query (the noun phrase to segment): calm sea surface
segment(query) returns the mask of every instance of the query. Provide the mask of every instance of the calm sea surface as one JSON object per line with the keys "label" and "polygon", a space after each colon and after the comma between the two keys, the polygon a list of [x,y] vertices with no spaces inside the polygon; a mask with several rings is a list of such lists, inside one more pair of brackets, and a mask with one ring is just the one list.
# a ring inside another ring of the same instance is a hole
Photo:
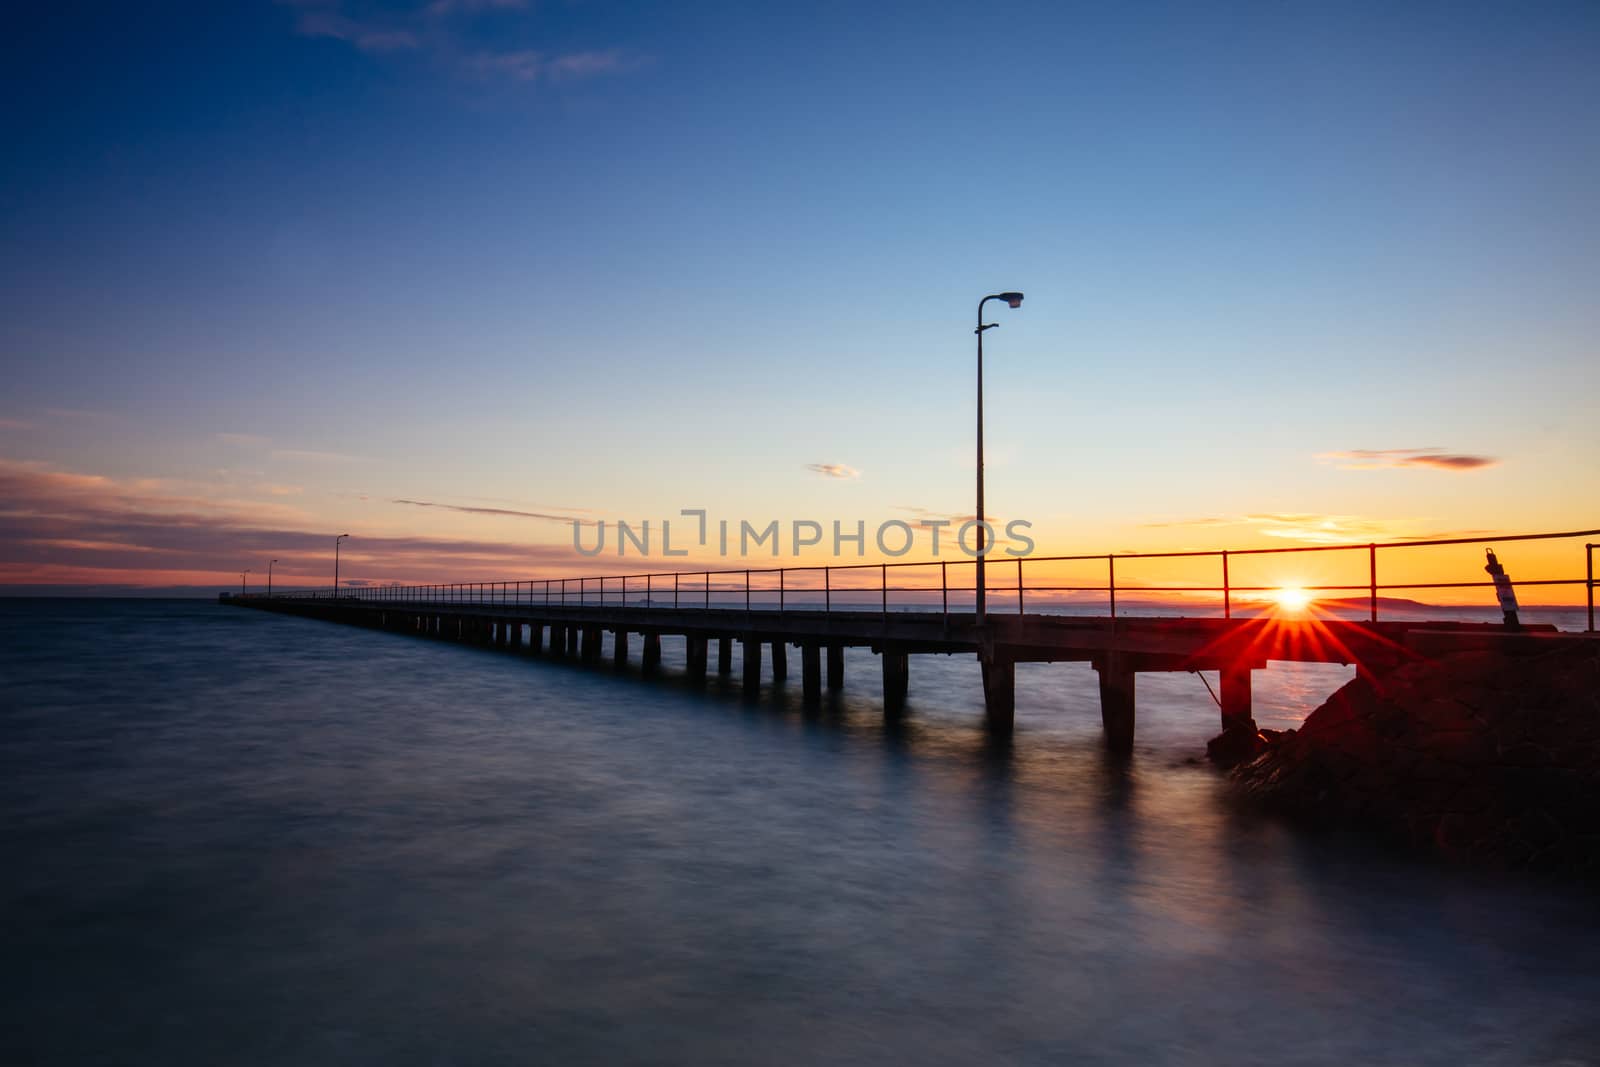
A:
{"label": "calm sea surface", "polygon": [[[984,738],[977,665],[969,658],[913,657],[908,719],[885,728],[875,656],[853,653],[844,698],[811,715],[800,709],[798,675],[747,705],[736,683],[694,692],[681,681],[682,643],[667,640],[665,681],[539,661],[193,601],[0,601],[0,861],[4,940],[0,1062],[139,1064],[999,1063],[1126,1064],[1600,1064],[1600,900],[1575,888],[1444,870],[1343,839],[1310,836],[1229,808],[1215,772],[1192,760],[1217,728],[1216,709],[1197,675],[1141,675],[1137,755],[1126,769],[1103,760],[1094,674],[1074,665],[1018,667],[1018,736],[1005,748]],[[1344,667],[1277,667],[1257,675],[1257,719],[1291,726],[1349,675]]]}

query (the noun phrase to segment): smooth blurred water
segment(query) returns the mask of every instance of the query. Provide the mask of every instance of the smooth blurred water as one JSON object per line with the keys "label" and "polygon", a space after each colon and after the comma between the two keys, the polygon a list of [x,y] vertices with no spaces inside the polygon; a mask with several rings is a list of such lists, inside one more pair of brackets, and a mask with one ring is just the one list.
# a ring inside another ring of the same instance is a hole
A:
{"label": "smooth blurred water", "polygon": [[[1019,667],[1017,737],[1006,747],[984,737],[977,666],[967,657],[913,657],[908,718],[885,728],[875,656],[851,654],[845,698],[809,715],[800,708],[797,676],[747,704],[736,681],[695,692],[680,677],[681,643],[668,639],[664,680],[526,658],[199,602],[0,601],[0,860],[4,873],[3,1063],[208,1064],[834,1063],[1565,1064],[1600,1062],[1600,908],[1580,889],[1445,870],[1344,839],[1307,836],[1228,806],[1217,774],[1195,759],[1217,727],[1216,708],[1196,675],[1139,676],[1138,752],[1128,768],[1102,759],[1094,674],[1082,666]],[[1343,667],[1277,667],[1257,675],[1257,719],[1290,726],[1349,676]]]}

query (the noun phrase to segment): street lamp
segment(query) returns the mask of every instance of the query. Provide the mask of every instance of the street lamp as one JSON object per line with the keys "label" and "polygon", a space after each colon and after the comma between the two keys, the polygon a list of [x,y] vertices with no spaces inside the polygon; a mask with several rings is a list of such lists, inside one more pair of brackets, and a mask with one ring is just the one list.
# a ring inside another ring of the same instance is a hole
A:
{"label": "street lamp", "polygon": [[278,560],[274,559],[269,561],[269,566],[267,584],[267,596],[270,598],[272,594],[272,579],[273,567]]}
{"label": "street lamp", "polygon": [[346,534],[337,535],[336,540],[335,565],[333,591],[333,595],[337,597],[339,566],[339,556],[340,542],[350,536],[347,532]]}
{"label": "street lamp", "polygon": [[986,330],[997,327],[999,323],[985,324],[983,320],[984,305],[991,300],[1003,300],[1013,309],[1019,308],[1024,298],[1021,292],[1008,291],[983,297],[979,302],[976,333],[977,337],[977,438],[976,513],[978,548],[976,567],[976,621],[980,627],[986,622],[985,555],[987,548],[985,542],[984,471],[983,448],[983,334]]}
{"label": "street lamp", "polygon": [[247,575],[252,572],[248,569],[247,569],[241,573],[241,597],[247,596]]}

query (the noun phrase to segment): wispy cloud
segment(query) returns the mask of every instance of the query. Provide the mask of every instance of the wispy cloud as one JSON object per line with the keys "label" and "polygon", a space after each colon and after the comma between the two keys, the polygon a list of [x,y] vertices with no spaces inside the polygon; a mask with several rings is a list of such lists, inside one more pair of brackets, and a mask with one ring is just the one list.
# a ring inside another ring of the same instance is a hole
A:
{"label": "wispy cloud", "polygon": [[525,10],[528,6],[527,0],[433,0],[425,9],[428,14],[435,17],[447,17],[455,15],[468,15],[491,11],[502,11]]}
{"label": "wispy cloud", "polygon": [[[275,572],[281,585],[325,579],[331,566],[332,532],[302,512],[271,502],[200,498],[169,493],[162,479],[123,480],[0,458],[0,584],[129,586],[230,585],[245,566],[263,570],[265,558],[279,559]],[[566,543],[531,545],[465,539],[384,535],[357,527],[344,552],[348,577],[373,582],[499,579],[592,571],[594,561],[577,557]]]}
{"label": "wispy cloud", "polygon": [[840,479],[851,479],[860,477],[860,472],[856,469],[847,465],[832,463],[812,463],[806,465],[806,469],[829,478]]}
{"label": "wispy cloud", "polygon": [[1386,518],[1308,513],[1252,513],[1247,515],[1202,517],[1141,524],[1148,529],[1185,528],[1213,529],[1230,528],[1250,528],[1262,536],[1314,544],[1353,544],[1438,538],[1486,536],[1490,530],[1427,531],[1428,520],[1411,518]]}
{"label": "wispy cloud", "polygon": [[[941,512],[919,506],[905,505],[892,505],[892,510],[908,513],[917,519],[918,525],[927,525],[932,522],[941,522],[957,526],[976,519],[973,511],[959,512]],[[1004,521],[986,512],[986,521],[992,526],[999,526]]]}
{"label": "wispy cloud", "polygon": [[529,511],[505,508],[447,504],[438,502],[396,498],[391,503],[467,514],[530,519],[555,522],[566,524],[576,521],[582,524],[590,524],[590,521],[575,515],[547,512]]}
{"label": "wispy cloud", "polygon": [[31,430],[34,425],[30,422],[22,419],[10,417],[0,417],[0,430],[10,430],[14,431],[23,430]]}
{"label": "wispy cloud", "polygon": [[269,453],[272,459],[296,462],[345,464],[367,462],[366,458],[341,453],[313,450],[291,449],[277,449]]}
{"label": "wispy cloud", "polygon": [[[338,40],[371,55],[425,55],[446,71],[476,80],[533,84],[563,84],[624,72],[643,65],[643,57],[616,47],[557,51],[535,47],[532,42],[508,46],[504,42],[527,37],[532,28],[521,24],[532,5],[526,0],[438,0],[403,11],[376,11],[339,0],[278,0],[298,10],[293,29],[302,37]],[[494,46],[485,47],[483,30],[475,28],[475,15],[515,16],[495,23]]]}
{"label": "wispy cloud", "polygon": [[1436,447],[1404,449],[1359,449],[1347,451],[1321,453],[1316,458],[1331,463],[1344,470],[1378,470],[1417,467],[1459,472],[1477,470],[1497,465],[1499,460],[1494,457],[1470,454],[1452,453]]}
{"label": "wispy cloud", "polygon": [[633,63],[623,51],[614,49],[576,52],[557,55],[551,58],[546,65],[548,76],[552,81],[561,82],[620,72],[630,67]]}
{"label": "wispy cloud", "polygon": [[302,12],[296,20],[296,32],[303,36],[315,38],[329,38],[345,42],[365,53],[383,53],[418,49],[422,43],[416,33],[396,26],[355,19],[334,10],[312,10]]}
{"label": "wispy cloud", "polygon": [[270,439],[263,436],[245,433],[223,432],[215,434],[215,438],[221,443],[233,446],[249,448],[263,448],[270,445]]}

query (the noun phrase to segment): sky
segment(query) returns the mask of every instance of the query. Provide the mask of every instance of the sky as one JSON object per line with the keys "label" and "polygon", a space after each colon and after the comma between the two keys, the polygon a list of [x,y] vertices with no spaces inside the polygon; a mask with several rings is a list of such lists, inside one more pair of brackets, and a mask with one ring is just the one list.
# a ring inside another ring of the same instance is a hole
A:
{"label": "sky", "polygon": [[[729,564],[696,545],[686,561],[616,559],[614,523],[689,519],[866,523],[906,521],[973,514],[976,300],[1007,288],[1027,293],[1019,310],[989,304],[985,384],[987,515],[1028,521],[1038,555],[1312,545],[1600,528],[1596,361],[1600,322],[1600,8],[1592,3],[933,4],[615,3],[604,0],[243,1],[224,4],[35,4],[13,13],[4,47],[0,233],[0,589],[226,589],[268,565],[284,585],[328,583],[334,535],[345,532],[341,577],[363,583],[529,578]],[[1513,576],[1581,577],[1582,540],[1502,550]],[[1480,577],[1476,549],[1417,564],[1417,581]],[[614,524],[605,556],[574,552],[572,520]],[[905,559],[932,558],[926,527]]]}

